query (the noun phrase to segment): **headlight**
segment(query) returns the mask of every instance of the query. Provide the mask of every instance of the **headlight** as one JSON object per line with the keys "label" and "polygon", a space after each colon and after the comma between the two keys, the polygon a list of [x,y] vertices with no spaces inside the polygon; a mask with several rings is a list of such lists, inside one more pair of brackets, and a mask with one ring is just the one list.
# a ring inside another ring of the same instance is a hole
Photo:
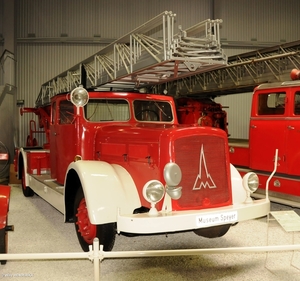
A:
{"label": "headlight", "polygon": [[252,172],[248,172],[243,178],[243,186],[247,192],[254,193],[257,189],[259,185],[259,180],[258,175]]}
{"label": "headlight", "polygon": [[74,89],[73,89],[71,93],[70,94],[70,99],[73,104],[77,107],[82,107],[86,105],[88,103],[89,97],[87,90],[82,87],[78,87]]}
{"label": "headlight", "polygon": [[163,198],[165,191],[164,187],[162,183],[156,180],[151,180],[146,183],[143,188],[143,195],[146,200],[150,203],[156,203],[160,201]]}
{"label": "headlight", "polygon": [[167,193],[172,199],[177,200],[181,197],[182,193],[182,188],[181,186],[179,187],[167,187],[166,190]]}
{"label": "headlight", "polygon": [[182,194],[182,187],[178,187],[178,184],[181,182],[182,176],[181,170],[179,166],[175,163],[169,163],[165,165],[164,170],[164,178],[166,182],[167,188],[166,186],[166,191],[167,193],[171,198],[176,200],[180,198]]}
{"label": "headlight", "polygon": [[180,167],[175,163],[169,163],[165,165],[164,170],[164,178],[168,186],[177,186],[180,182],[182,178],[182,175]]}
{"label": "headlight", "polygon": [[181,181],[182,176],[180,167],[175,163],[167,163],[164,169],[164,178],[166,182],[167,186],[166,191],[169,195],[171,198],[176,200],[180,198],[182,193],[182,188],[181,186],[177,186]]}

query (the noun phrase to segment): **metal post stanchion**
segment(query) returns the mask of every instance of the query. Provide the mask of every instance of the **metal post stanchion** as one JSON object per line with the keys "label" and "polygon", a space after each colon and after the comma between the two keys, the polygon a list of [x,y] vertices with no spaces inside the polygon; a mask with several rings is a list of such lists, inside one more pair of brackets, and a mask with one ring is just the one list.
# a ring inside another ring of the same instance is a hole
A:
{"label": "metal post stanchion", "polygon": [[[99,240],[98,238],[94,238],[93,243],[93,245],[90,245],[89,248],[89,258],[94,264],[94,279],[95,281],[99,281],[100,279],[100,262],[101,256],[99,255]],[[100,251],[102,252],[102,250],[103,246],[101,244],[100,248],[101,247]]]}

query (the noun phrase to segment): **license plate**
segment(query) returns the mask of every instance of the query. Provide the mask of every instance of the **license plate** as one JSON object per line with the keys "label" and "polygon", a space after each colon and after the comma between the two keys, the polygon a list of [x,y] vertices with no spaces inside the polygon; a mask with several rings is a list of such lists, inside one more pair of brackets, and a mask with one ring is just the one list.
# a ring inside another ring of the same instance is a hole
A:
{"label": "license plate", "polygon": [[196,224],[200,229],[200,227],[204,227],[216,225],[232,223],[237,222],[238,218],[238,215],[236,211],[232,212],[229,212],[217,214],[203,215],[197,216],[196,220]]}

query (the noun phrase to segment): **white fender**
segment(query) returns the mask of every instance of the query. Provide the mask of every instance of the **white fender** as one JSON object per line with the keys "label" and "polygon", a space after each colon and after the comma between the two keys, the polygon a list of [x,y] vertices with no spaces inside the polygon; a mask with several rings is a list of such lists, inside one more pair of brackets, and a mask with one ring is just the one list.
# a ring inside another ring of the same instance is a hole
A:
{"label": "white fender", "polygon": [[79,177],[81,183],[87,206],[90,222],[93,224],[100,224],[112,222],[116,222],[118,213],[125,214],[131,214],[135,208],[139,208],[141,204],[137,189],[129,173],[122,166],[101,161],[87,161],[81,160],[76,162],[71,163],[68,168],[68,172],[71,170],[75,170]]}
{"label": "white fender", "polygon": [[[26,152],[22,147],[19,152],[20,155],[21,153],[23,160],[23,165],[24,172],[25,182],[25,186],[29,186],[29,180],[27,170],[27,154]],[[21,171],[19,170],[20,164],[21,163],[18,163],[18,178],[20,178],[19,176],[20,172],[22,173],[23,171]],[[20,158],[20,156],[19,154],[18,161],[19,162]]]}
{"label": "white fender", "polygon": [[242,178],[240,174],[236,168],[231,164],[230,165],[231,176],[232,192],[233,200],[233,204],[238,204],[243,203],[246,199],[247,195],[245,190],[242,184]]}

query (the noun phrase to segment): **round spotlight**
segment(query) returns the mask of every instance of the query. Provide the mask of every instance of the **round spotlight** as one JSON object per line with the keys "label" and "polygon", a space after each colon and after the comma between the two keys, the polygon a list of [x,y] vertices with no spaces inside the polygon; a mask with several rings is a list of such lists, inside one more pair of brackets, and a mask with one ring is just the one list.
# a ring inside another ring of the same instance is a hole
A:
{"label": "round spotlight", "polygon": [[259,180],[258,175],[252,172],[248,172],[243,178],[243,185],[246,191],[251,192],[249,193],[254,193],[257,189],[259,185]]}
{"label": "round spotlight", "polygon": [[87,90],[82,87],[78,87],[74,89],[73,89],[71,93],[70,94],[70,99],[73,104],[77,107],[82,107],[86,105],[88,103],[89,97]]}
{"label": "round spotlight", "polygon": [[163,184],[159,181],[155,180],[151,180],[144,185],[143,190],[143,195],[146,200],[150,203],[156,203],[160,201],[163,198],[165,191]]}

